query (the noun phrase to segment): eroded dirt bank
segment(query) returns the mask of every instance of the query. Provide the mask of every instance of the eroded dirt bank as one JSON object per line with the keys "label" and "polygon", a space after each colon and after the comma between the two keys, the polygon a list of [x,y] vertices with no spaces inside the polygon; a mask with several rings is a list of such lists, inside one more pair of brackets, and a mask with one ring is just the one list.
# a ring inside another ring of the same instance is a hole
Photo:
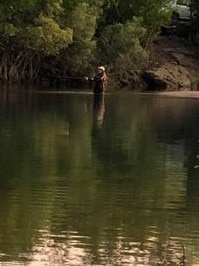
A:
{"label": "eroded dirt bank", "polygon": [[169,36],[158,36],[153,43],[151,50],[151,58],[150,62],[149,69],[143,73],[143,78],[147,85],[149,90],[176,91],[186,90],[189,91],[193,90],[195,91],[199,90],[199,58],[197,52],[181,37],[173,35]]}

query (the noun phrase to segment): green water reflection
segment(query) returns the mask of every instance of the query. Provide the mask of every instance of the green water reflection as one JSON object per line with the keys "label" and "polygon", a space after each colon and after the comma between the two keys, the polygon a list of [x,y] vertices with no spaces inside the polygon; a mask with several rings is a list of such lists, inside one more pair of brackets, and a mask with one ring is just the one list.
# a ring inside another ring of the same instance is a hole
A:
{"label": "green water reflection", "polygon": [[1,167],[0,180],[0,265],[47,265],[167,265],[178,265],[183,259],[183,245],[186,251],[187,265],[199,265],[199,175],[198,164],[199,102],[195,100],[158,98],[150,96],[127,94],[108,95],[93,107],[93,95],[79,94],[48,95],[1,92],[0,121],[0,163]]}

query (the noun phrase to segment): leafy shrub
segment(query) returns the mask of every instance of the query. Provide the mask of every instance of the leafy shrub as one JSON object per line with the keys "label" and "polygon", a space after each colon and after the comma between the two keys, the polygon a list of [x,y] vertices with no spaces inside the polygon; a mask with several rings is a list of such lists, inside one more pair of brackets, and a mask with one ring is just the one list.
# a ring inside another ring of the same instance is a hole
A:
{"label": "leafy shrub", "polygon": [[100,56],[105,63],[109,65],[111,69],[115,69],[117,72],[140,68],[146,61],[147,57],[147,53],[142,47],[140,43],[140,39],[145,35],[145,29],[141,25],[141,21],[138,19],[133,20],[135,21],[128,22],[125,24],[118,24],[109,26],[105,28],[99,41],[100,52]]}
{"label": "leafy shrub", "polygon": [[88,68],[89,64],[93,57],[93,54],[96,48],[96,42],[94,36],[97,24],[97,14],[96,10],[92,8],[89,4],[85,3],[79,3],[69,17],[68,22],[68,26],[73,29],[73,41],[71,45],[65,50],[65,55],[64,55],[66,63],[70,71],[74,71],[78,72],[81,68],[81,72]]}
{"label": "leafy shrub", "polygon": [[40,15],[39,18],[35,19],[35,25],[27,27],[23,33],[23,41],[26,46],[26,47],[45,53],[43,54],[51,55],[58,54],[60,50],[67,47],[72,41],[72,30],[69,28],[61,29],[57,22],[51,18]]}

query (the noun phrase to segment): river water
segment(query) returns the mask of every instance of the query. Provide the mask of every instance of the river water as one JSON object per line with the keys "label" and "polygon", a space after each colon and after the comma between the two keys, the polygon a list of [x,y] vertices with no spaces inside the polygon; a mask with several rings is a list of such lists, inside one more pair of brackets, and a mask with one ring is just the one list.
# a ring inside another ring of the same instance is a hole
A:
{"label": "river water", "polygon": [[83,93],[47,94],[2,91],[0,97],[0,212],[0,266],[20,265],[41,266],[46,265],[105,266],[180,265],[199,265],[199,100],[156,97],[149,95],[137,95],[130,93],[114,93],[94,103],[92,94]]}

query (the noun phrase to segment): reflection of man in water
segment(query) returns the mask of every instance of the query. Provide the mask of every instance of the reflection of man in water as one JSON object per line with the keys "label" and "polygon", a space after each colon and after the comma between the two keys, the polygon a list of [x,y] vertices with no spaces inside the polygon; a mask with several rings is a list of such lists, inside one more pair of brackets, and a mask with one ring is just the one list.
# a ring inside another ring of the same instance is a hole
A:
{"label": "reflection of man in water", "polygon": [[103,123],[105,112],[105,102],[104,95],[103,93],[101,94],[94,94],[93,105],[93,109],[95,122],[96,122],[98,126],[101,126]]}

